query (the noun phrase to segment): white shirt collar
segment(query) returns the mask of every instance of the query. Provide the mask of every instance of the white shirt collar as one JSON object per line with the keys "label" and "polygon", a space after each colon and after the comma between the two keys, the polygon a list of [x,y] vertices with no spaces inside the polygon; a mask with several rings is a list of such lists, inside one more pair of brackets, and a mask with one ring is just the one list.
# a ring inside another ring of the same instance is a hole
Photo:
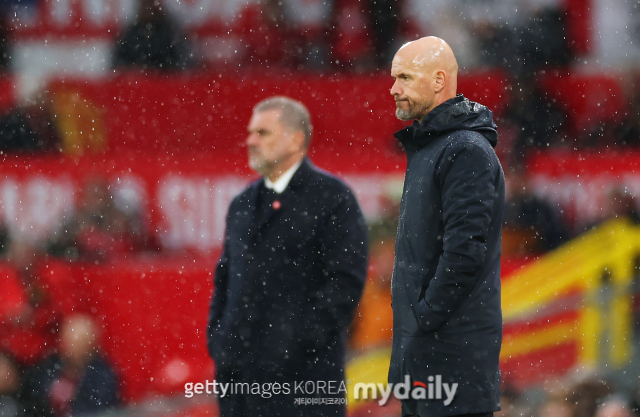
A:
{"label": "white shirt collar", "polygon": [[279,179],[272,183],[267,177],[264,177],[264,181],[265,187],[269,189],[273,189],[278,194],[282,193],[287,187],[291,179],[301,164],[303,160],[301,160],[282,174]]}

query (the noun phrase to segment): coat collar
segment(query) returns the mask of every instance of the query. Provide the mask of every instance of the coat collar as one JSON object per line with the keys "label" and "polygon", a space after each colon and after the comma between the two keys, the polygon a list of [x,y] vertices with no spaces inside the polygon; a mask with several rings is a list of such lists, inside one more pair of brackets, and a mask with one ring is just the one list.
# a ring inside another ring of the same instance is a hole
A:
{"label": "coat collar", "polygon": [[288,188],[294,190],[299,188],[303,186],[310,178],[310,174],[315,170],[313,165],[307,156],[305,156],[302,161],[300,166],[293,176],[289,184]]}
{"label": "coat collar", "polygon": [[278,200],[281,204],[281,208],[277,210],[272,210],[269,216],[264,217],[259,224],[255,224],[257,217],[256,212],[260,187],[264,187],[264,179],[262,178],[251,184],[248,191],[247,198],[247,202],[249,206],[251,229],[256,233],[267,223],[276,216],[289,209],[296,199],[295,195],[299,189],[304,188],[305,184],[310,180],[311,175],[314,171],[314,167],[309,158],[305,156],[300,166],[294,174],[290,181],[288,186],[278,198]]}
{"label": "coat collar", "polygon": [[[305,156],[302,161],[299,167],[294,174],[289,183],[287,189],[295,189],[303,186],[305,181],[309,178],[309,174],[315,169],[313,165],[307,156]],[[260,178],[251,184],[248,190],[248,201],[253,208],[255,207],[260,187],[264,186],[264,178]]]}

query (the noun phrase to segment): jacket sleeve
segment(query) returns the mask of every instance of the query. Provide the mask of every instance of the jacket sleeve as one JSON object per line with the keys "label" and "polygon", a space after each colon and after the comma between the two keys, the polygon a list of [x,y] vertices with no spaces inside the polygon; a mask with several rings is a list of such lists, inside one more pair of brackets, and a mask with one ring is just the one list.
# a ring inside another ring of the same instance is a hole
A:
{"label": "jacket sleeve", "polygon": [[434,277],[424,291],[424,296],[418,300],[417,309],[420,325],[424,331],[434,331],[441,327],[467,299],[477,283],[479,273],[485,262],[486,245],[493,213],[494,201],[499,197],[496,191],[497,166],[479,145],[469,142],[461,142],[450,146],[443,156],[440,169],[436,171],[436,181],[441,188],[443,226],[444,230],[443,248]]}
{"label": "jacket sleeve", "polygon": [[324,228],[321,233],[321,267],[325,282],[322,290],[310,299],[310,307],[311,311],[309,317],[310,334],[309,347],[314,348],[326,346],[328,339],[349,327],[363,290],[366,278],[368,248],[367,227],[359,206],[352,192],[347,192],[343,196],[337,206],[332,211]]}

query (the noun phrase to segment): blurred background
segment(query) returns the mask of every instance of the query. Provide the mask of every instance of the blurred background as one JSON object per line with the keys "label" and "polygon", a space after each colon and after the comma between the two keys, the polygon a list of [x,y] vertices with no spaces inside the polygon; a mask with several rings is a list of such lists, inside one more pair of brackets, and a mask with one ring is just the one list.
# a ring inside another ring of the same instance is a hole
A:
{"label": "blurred background", "polygon": [[[219,253],[228,202],[256,175],[248,169],[244,141],[253,104],[272,95],[287,95],[304,102],[311,111],[314,133],[310,154],[316,165],[342,176],[356,192],[370,225],[371,254],[369,279],[350,333],[348,380],[385,383],[391,336],[390,282],[396,224],[406,158],[392,134],[404,125],[395,119],[389,72],[392,55],[406,41],[429,35],[443,37],[452,47],[460,62],[459,92],[493,110],[499,129],[498,153],[507,177],[508,199],[504,222],[502,271],[505,326],[501,363],[503,382],[502,416],[603,417],[640,417],[640,256],[640,230],[637,198],[640,191],[640,3],[630,0],[3,0],[0,4],[0,416],[218,416],[213,396],[184,397],[184,383],[212,380],[214,366],[206,351],[205,336],[212,271]],[[397,416],[400,406],[393,402],[384,407],[350,399],[351,416]],[[111,388],[100,391],[100,408],[84,400],[98,383]]]}

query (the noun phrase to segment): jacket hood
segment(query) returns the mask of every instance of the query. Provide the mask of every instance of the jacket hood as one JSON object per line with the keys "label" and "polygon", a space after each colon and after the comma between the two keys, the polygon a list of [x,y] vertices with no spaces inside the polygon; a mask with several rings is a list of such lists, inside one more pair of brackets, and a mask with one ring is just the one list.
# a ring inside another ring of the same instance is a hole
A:
{"label": "jacket hood", "polygon": [[395,134],[396,138],[404,144],[409,141],[419,148],[423,147],[439,136],[453,131],[464,130],[474,131],[483,135],[494,148],[497,143],[497,127],[493,120],[493,114],[486,106],[471,101],[460,94],[455,97],[446,101],[435,108],[424,118],[422,122],[414,121],[413,125],[406,127]]}

